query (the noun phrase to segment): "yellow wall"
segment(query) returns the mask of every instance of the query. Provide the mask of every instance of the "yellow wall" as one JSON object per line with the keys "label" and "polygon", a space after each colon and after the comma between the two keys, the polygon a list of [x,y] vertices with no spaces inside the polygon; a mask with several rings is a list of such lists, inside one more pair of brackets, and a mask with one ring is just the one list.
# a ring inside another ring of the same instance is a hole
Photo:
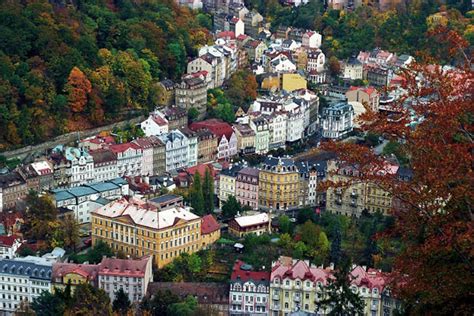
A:
{"label": "yellow wall", "polygon": [[298,206],[298,195],[300,187],[299,182],[299,176],[297,172],[288,172],[286,173],[272,172],[261,170],[259,176],[259,205],[264,208],[280,209],[296,207]]}
{"label": "yellow wall", "polygon": [[261,85],[261,89],[266,90],[270,90],[275,91],[280,89],[280,78],[277,76],[270,76],[272,77],[267,77],[263,79]]}
{"label": "yellow wall", "polygon": [[211,234],[203,234],[202,237],[201,247],[203,248],[207,248],[210,245],[217,241],[220,237],[220,229],[219,229],[215,231],[210,233]]}
{"label": "yellow wall", "polygon": [[[178,222],[175,226],[160,230],[154,230],[149,228],[136,225],[125,218],[120,218],[109,219],[92,213],[92,244],[95,245],[98,240],[102,240],[111,246],[114,251],[120,251],[132,257],[141,257],[145,255],[153,255],[154,263],[160,268],[171,262],[183,252],[192,253],[199,251],[201,248],[201,218],[187,222],[183,221]],[[113,235],[114,232],[118,232],[122,235],[131,236],[126,240],[117,239]],[[177,240],[181,240],[181,243],[177,242],[175,246]]]}
{"label": "yellow wall", "polygon": [[306,89],[307,87],[307,81],[301,76],[302,75],[289,73],[290,74],[283,74],[282,77],[282,90],[285,90],[289,92],[300,89]]}

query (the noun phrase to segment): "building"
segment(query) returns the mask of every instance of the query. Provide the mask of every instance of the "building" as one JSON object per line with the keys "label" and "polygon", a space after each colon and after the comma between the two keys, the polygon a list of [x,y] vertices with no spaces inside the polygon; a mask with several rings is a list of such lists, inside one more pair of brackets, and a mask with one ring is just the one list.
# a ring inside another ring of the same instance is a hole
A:
{"label": "building", "polygon": [[260,117],[253,118],[249,120],[249,125],[251,129],[255,132],[255,153],[260,154],[264,154],[268,152],[269,148],[270,133],[268,121],[264,117],[258,116]]}
{"label": "building", "polygon": [[323,52],[319,49],[313,49],[308,51],[307,56],[307,69],[306,67],[307,72],[318,71],[316,72],[321,72],[324,70],[325,62],[325,56]]}
{"label": "building", "polygon": [[196,297],[200,312],[204,315],[228,316],[229,310],[229,287],[226,283],[208,282],[154,282],[149,284],[148,292],[148,296],[152,298],[159,293],[169,291],[184,300],[189,296]]}
{"label": "building", "polygon": [[[330,308],[323,308],[319,303],[326,298],[328,281],[333,276],[334,272],[332,264],[326,268],[310,265],[308,261],[299,260],[288,257],[281,256],[278,260],[272,263],[272,267],[270,281],[271,315],[291,315],[295,310],[308,315],[327,315],[331,312]],[[353,292],[358,294],[362,299],[365,305],[363,315],[392,315],[395,309],[400,309],[400,303],[390,295],[390,290],[388,287],[388,276],[379,270],[353,265],[351,272],[351,283],[350,287]],[[391,302],[393,306],[383,306],[383,302]]]}
{"label": "building", "polygon": [[243,216],[238,216],[233,219],[229,223],[229,233],[237,237],[242,238],[249,234],[254,234],[258,236],[271,233],[271,221],[269,215],[266,213],[256,213],[258,214]]}
{"label": "building", "polygon": [[228,169],[222,170],[219,175],[219,205],[220,209],[227,200],[229,196],[236,196],[236,186],[235,184],[238,172],[242,169],[242,165],[231,165]]}
{"label": "building", "polygon": [[189,141],[185,135],[181,131],[177,130],[174,130],[166,134],[159,136],[159,138],[165,145],[166,171],[176,170],[177,169],[187,167],[189,162]]}
{"label": "building", "polygon": [[247,154],[251,154],[255,153],[255,133],[248,124],[233,124],[232,127],[236,135],[237,141],[237,147],[238,153],[245,155]]}
{"label": "building", "polygon": [[318,49],[321,47],[322,41],[322,35],[317,32],[313,31],[306,31],[302,36],[301,40],[302,44],[302,46],[311,49]]}
{"label": "building", "polygon": [[278,73],[285,72],[292,72],[296,71],[296,66],[287,56],[283,54],[279,54],[279,55],[271,60],[268,65],[269,67],[268,72]]}
{"label": "building", "polygon": [[28,189],[26,181],[23,178],[20,173],[16,171],[14,171],[4,174],[0,174],[0,211],[10,210],[16,207],[17,202],[24,199],[28,193]]}
{"label": "building", "polygon": [[205,128],[212,132],[218,139],[218,144],[217,159],[228,159],[233,156],[237,155],[237,138],[233,130],[231,125],[219,119],[208,119],[208,120],[196,122],[192,123],[189,127],[191,130],[198,131]]}
{"label": "building", "polygon": [[270,273],[265,271],[254,271],[252,266],[245,263],[239,260],[237,260],[234,265],[230,280],[229,303],[229,315],[233,316],[242,315],[249,315],[260,316],[269,315],[269,304],[270,300],[269,298],[270,288],[269,283]]}
{"label": "building", "polygon": [[362,80],[363,78],[363,65],[355,56],[348,58],[348,60],[343,63],[343,78],[344,78],[352,80]]}
{"label": "building", "polygon": [[117,156],[117,172],[120,177],[127,176],[136,176],[141,174],[142,166],[142,155],[143,155],[141,147],[133,143],[124,143],[122,144],[118,144],[112,145],[108,148]]}
{"label": "building", "polygon": [[165,149],[166,147],[164,143],[156,136],[150,136],[147,140],[151,143],[153,150],[153,168],[152,175],[161,175],[165,173],[166,169],[166,153]]}
{"label": "building", "polygon": [[122,198],[100,208],[92,213],[92,245],[96,244],[100,240],[104,241],[116,251],[121,251],[132,257],[138,257],[152,254],[155,265],[160,268],[171,262],[182,253],[194,253],[201,249],[202,242],[201,237],[201,218],[190,212],[190,208],[176,207],[169,208],[160,211],[154,204],[133,198]]}
{"label": "building", "polygon": [[76,187],[68,189],[60,189],[52,190],[54,203],[56,207],[69,209],[73,211],[75,218],[79,224],[88,223],[91,221],[90,215],[91,211],[103,206],[113,200],[118,199],[124,195],[128,195],[128,183],[120,177],[109,181]]}
{"label": "building", "polygon": [[269,150],[272,150],[280,148],[285,148],[285,144],[287,139],[287,124],[288,116],[286,112],[282,111],[276,111],[266,116],[269,127],[269,133],[270,137],[269,142]]}
{"label": "building", "polygon": [[150,141],[148,137],[144,137],[146,138],[139,138],[132,141],[132,143],[136,145],[141,148],[142,154],[141,169],[141,173],[138,175],[149,176],[150,176],[154,174],[153,172],[154,168],[153,164],[154,160],[154,150],[152,142]]}
{"label": "building", "polygon": [[163,80],[159,82],[160,91],[160,95],[158,101],[158,106],[163,107],[171,106],[175,101],[175,84],[172,80],[168,79]]}
{"label": "building", "polygon": [[202,76],[198,77],[194,76],[185,76],[182,81],[176,88],[176,93],[175,104],[179,107],[185,108],[187,111],[191,108],[195,108],[202,115],[205,113],[207,104],[207,83]]}
{"label": "building", "polygon": [[217,160],[217,154],[218,140],[216,135],[206,128],[196,130],[196,132],[198,139],[198,163],[204,163]]}
{"label": "building", "polygon": [[103,258],[99,265],[98,274],[98,287],[105,291],[113,302],[115,298],[115,293],[122,288],[128,295],[130,302],[140,302],[147,292],[149,283],[153,280],[152,265],[152,256],[145,256],[139,259],[125,259]]}
{"label": "building", "polygon": [[187,127],[180,129],[181,133],[185,135],[188,140],[188,167],[194,166],[197,165],[198,161],[198,137],[197,133]]}
{"label": "building", "polygon": [[22,244],[22,241],[20,237],[15,235],[5,236],[7,235],[0,235],[0,259],[12,259],[16,257],[17,256],[17,252],[19,248]]}
{"label": "building", "polygon": [[392,73],[390,69],[383,67],[375,66],[371,65],[367,65],[364,69],[364,79],[366,79],[369,83],[369,84],[377,87],[381,87],[388,86],[392,76]]}
{"label": "building", "polygon": [[168,132],[168,122],[163,116],[163,114],[158,112],[159,113],[151,113],[148,118],[144,121],[140,123],[140,126],[146,136],[154,136],[163,134]]}
{"label": "building", "polygon": [[98,275],[99,265],[93,264],[80,264],[70,263],[56,262],[52,264],[52,289],[53,293],[57,288],[62,290],[69,284],[71,288],[71,292],[75,291],[76,286],[80,284],[89,284],[95,287],[99,286],[98,285]]}
{"label": "building", "polygon": [[247,42],[246,42],[243,47],[247,52],[248,58],[251,62],[260,62],[264,53],[264,52],[267,48],[267,46],[261,41],[255,40],[251,40]]}
{"label": "building", "polygon": [[357,87],[351,86],[346,93],[346,97],[348,102],[358,102],[364,105],[365,104],[373,111],[377,112],[379,109],[380,99],[380,95],[377,90],[373,87]]}
{"label": "building", "polygon": [[250,208],[254,210],[258,210],[258,206],[259,198],[258,200],[259,180],[259,170],[255,168],[245,167],[238,172],[235,182],[235,196],[237,200],[242,206]]}
{"label": "building", "polygon": [[3,315],[13,315],[15,310],[19,307],[22,302],[27,303],[31,303],[36,298],[40,296],[42,292],[51,290],[52,263],[43,258],[29,256],[24,258],[6,259],[0,260],[0,280],[2,285],[0,289],[0,309]]}
{"label": "building", "polygon": [[205,215],[202,219],[201,228],[201,237],[202,241],[201,246],[204,249],[208,248],[209,246],[213,244],[219,239],[221,235],[220,226],[216,219],[211,214],[207,214],[209,215]]}
{"label": "building", "polygon": [[114,179],[118,177],[117,156],[111,150],[104,148],[99,148],[101,149],[92,150],[89,152],[93,159],[94,165],[94,170],[96,182],[101,182],[110,180]]}
{"label": "building", "polygon": [[293,160],[289,158],[278,158],[270,156],[266,158],[260,170],[259,177],[259,207],[266,210],[272,210],[279,211],[297,208],[299,205],[300,184],[299,179],[299,172]]}
{"label": "building", "polygon": [[263,16],[256,11],[257,10],[253,10],[249,12],[248,12],[244,15],[243,20],[245,24],[245,33],[251,37],[253,38],[257,38],[259,33],[263,30],[263,20],[264,20]]}
{"label": "building", "polygon": [[188,119],[187,112],[186,108],[175,106],[170,106],[172,107],[168,107],[162,111],[163,115],[163,116],[168,122],[168,130],[170,131],[178,129],[184,127],[188,125]]}
{"label": "building", "polygon": [[345,102],[340,102],[342,103],[337,103],[323,109],[321,120],[322,132],[322,137],[326,138],[335,139],[340,139],[345,137],[348,133],[352,132],[354,124],[354,111],[353,106]]}
{"label": "building", "polygon": [[307,88],[307,82],[305,78],[299,74],[297,73],[283,73],[281,77],[282,84],[281,85],[282,90],[284,90],[288,92],[292,92],[296,90],[305,89]]}

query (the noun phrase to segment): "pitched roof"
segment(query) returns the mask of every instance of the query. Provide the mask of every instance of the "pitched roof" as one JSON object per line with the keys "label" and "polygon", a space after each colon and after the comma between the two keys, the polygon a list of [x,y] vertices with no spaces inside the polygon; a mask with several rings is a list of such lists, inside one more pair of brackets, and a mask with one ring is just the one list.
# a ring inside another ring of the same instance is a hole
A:
{"label": "pitched roof", "polygon": [[236,260],[235,264],[234,264],[230,280],[233,282],[239,281],[244,282],[251,280],[255,282],[261,282],[268,283],[270,279],[270,273],[263,271],[252,271],[252,267],[240,260]]}
{"label": "pitched roof", "polygon": [[112,151],[108,149],[98,149],[96,150],[92,150],[91,149],[90,154],[93,158],[94,164],[98,164],[115,161],[117,160],[116,154]]}
{"label": "pitched roof", "polygon": [[241,227],[246,227],[251,226],[268,223],[269,222],[269,218],[267,213],[260,213],[258,214],[246,216],[242,216],[234,218],[235,222]]}
{"label": "pitched roof", "polygon": [[1,236],[0,237],[0,246],[5,247],[12,247],[16,240],[20,240],[21,239],[17,236],[15,235],[7,236],[3,235]]}
{"label": "pitched roof", "polygon": [[107,258],[103,258],[99,266],[99,275],[118,275],[138,277],[144,277],[146,272],[147,265],[149,262],[149,256],[144,257],[139,259],[123,259]]}
{"label": "pitched roof", "polygon": [[202,218],[201,227],[201,234],[209,234],[216,231],[220,229],[220,225],[219,224],[214,217],[210,214],[208,214]]}
{"label": "pitched roof", "polygon": [[60,262],[55,262],[57,263],[53,263],[52,270],[52,276],[53,282],[57,278],[61,278],[68,274],[73,273],[78,274],[90,280],[94,280],[97,276],[98,271],[100,267],[98,265],[86,264],[64,263]]}
{"label": "pitched roof", "polygon": [[225,135],[228,141],[232,135],[233,131],[232,126],[229,124],[221,120],[217,119],[209,119],[204,121],[196,122],[192,123],[189,127],[191,129],[195,131],[200,130],[198,129],[206,128],[208,129],[219,138],[219,142],[223,135]]}
{"label": "pitched roof", "polygon": [[133,143],[124,143],[122,144],[116,144],[112,145],[109,147],[111,151],[115,153],[124,152],[128,150],[129,149],[139,149],[141,148],[137,145]]}

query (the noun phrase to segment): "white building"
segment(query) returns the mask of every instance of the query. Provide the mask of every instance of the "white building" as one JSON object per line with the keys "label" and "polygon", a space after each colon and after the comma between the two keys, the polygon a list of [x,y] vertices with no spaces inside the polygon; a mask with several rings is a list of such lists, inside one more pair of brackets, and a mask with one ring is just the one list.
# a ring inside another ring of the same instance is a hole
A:
{"label": "white building", "polygon": [[286,141],[289,142],[295,142],[301,140],[304,134],[304,113],[300,112],[297,112],[288,114],[287,123]]}
{"label": "white building", "polygon": [[268,122],[265,118],[261,117],[257,117],[252,119],[248,122],[250,127],[255,133],[255,152],[258,154],[264,154],[268,152],[269,148],[269,143],[270,137],[269,126]]}
{"label": "white building", "polygon": [[15,258],[17,254],[16,253],[22,243],[20,238],[19,237],[14,235],[8,236],[2,235],[4,236],[0,236],[0,259],[10,259]]}
{"label": "white building", "polygon": [[302,46],[305,47],[313,49],[315,48],[317,49],[321,47],[322,41],[322,35],[317,32],[313,31],[308,31],[302,35]]}
{"label": "white building", "polygon": [[278,73],[283,72],[292,72],[296,71],[296,65],[292,62],[289,59],[286,55],[282,54],[278,55],[278,56],[271,60],[269,65],[270,67],[270,72],[274,72]]}
{"label": "white building", "polygon": [[320,72],[324,71],[325,61],[325,54],[319,49],[316,49],[308,51],[307,58],[307,71],[310,72],[315,71]]}
{"label": "white building", "polygon": [[274,112],[268,116],[269,132],[270,132],[269,147],[270,150],[280,148],[284,148],[285,146],[287,131],[287,112]]}
{"label": "white building", "polygon": [[354,80],[360,79],[361,81],[363,78],[363,65],[358,59],[354,57],[350,57],[343,65],[343,78]]}
{"label": "white building", "polygon": [[269,278],[270,280],[270,273],[263,271],[253,271],[253,267],[239,260],[237,260],[234,265],[231,275],[229,297],[229,316],[246,315],[263,316],[269,315],[270,289]]}
{"label": "white building", "polygon": [[141,174],[142,164],[142,149],[137,145],[133,143],[126,143],[113,145],[109,147],[112,152],[116,154],[117,158],[117,169],[119,177],[126,176],[137,176]]}
{"label": "white building", "polygon": [[115,294],[119,289],[123,289],[124,292],[128,294],[130,302],[140,302],[147,292],[148,284],[153,280],[152,265],[152,256],[147,256],[140,259],[125,259],[103,258],[99,265],[98,276],[98,286],[106,292],[109,296],[112,302],[115,298]]}
{"label": "white building", "polygon": [[101,182],[110,180],[114,179],[118,177],[117,161],[117,157],[111,150],[103,148],[105,149],[90,150],[90,155],[93,157],[94,165],[95,182]]}
{"label": "white building", "polygon": [[196,133],[187,127],[183,128],[179,130],[187,137],[188,141],[188,166],[191,167],[197,165],[198,159],[198,137],[197,133]]}
{"label": "white building", "polygon": [[154,136],[163,134],[168,132],[168,122],[164,115],[158,112],[156,113],[151,113],[147,119],[140,124],[141,128],[142,129],[146,136]]}
{"label": "white building", "polygon": [[119,178],[106,182],[92,184],[66,189],[53,190],[53,194],[55,206],[59,208],[66,208],[72,210],[79,224],[91,222],[90,213],[113,200],[119,199],[124,195],[128,195],[129,187],[128,183],[124,180]]}
{"label": "white building", "polygon": [[189,151],[189,140],[182,132],[178,130],[174,130],[167,134],[159,136],[160,140],[165,144],[166,148],[166,171],[177,170],[175,169],[186,167],[188,166],[189,159],[188,155]]}
{"label": "white building", "polygon": [[219,204],[221,208],[224,202],[226,202],[229,196],[236,196],[236,180],[238,172],[243,168],[239,165],[234,165],[227,169],[221,171],[219,175]]}
{"label": "white building", "polygon": [[5,315],[14,315],[14,311],[18,308],[21,302],[30,303],[36,298],[40,296],[43,291],[51,291],[51,285],[52,263],[42,258],[29,256],[24,258],[6,259],[0,260],[0,281],[1,285],[0,290],[0,314]]}
{"label": "white building", "polygon": [[219,140],[217,158],[220,159],[227,159],[237,155],[238,151],[237,146],[237,137],[235,133],[236,132],[232,132],[229,137],[228,135],[224,134],[222,136]]}
{"label": "white building", "polygon": [[86,183],[90,183],[95,181],[94,164],[92,156],[88,153],[85,148],[66,147],[58,146],[53,150],[53,153],[59,153],[64,158],[67,163],[65,164],[66,168],[65,173],[69,179],[69,185],[72,187],[81,185]]}
{"label": "white building", "polygon": [[324,109],[321,120],[322,130],[323,128],[322,135],[324,138],[337,139],[343,138],[346,134],[350,133],[353,129],[354,111],[351,105],[347,103],[342,102],[330,106]]}
{"label": "white building", "polygon": [[141,174],[142,175],[149,176],[153,175],[153,171],[154,167],[153,162],[154,155],[153,157],[154,148],[152,142],[149,141],[148,138],[141,138],[134,140],[132,143],[140,147],[142,151]]}

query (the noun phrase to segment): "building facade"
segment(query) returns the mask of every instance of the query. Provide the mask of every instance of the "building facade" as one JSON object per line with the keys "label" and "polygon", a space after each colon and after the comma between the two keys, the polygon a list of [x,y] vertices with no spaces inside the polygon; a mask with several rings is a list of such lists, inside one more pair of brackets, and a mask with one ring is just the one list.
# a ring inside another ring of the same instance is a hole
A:
{"label": "building facade", "polygon": [[243,216],[238,216],[233,219],[229,222],[229,233],[239,238],[242,238],[249,234],[254,234],[258,236],[271,233],[271,219],[267,213],[256,213],[258,214]]}
{"label": "building facade", "polygon": [[259,170],[255,168],[245,167],[237,173],[235,185],[235,196],[238,202],[243,206],[249,207],[254,210],[258,210],[259,204],[258,194],[259,188]]}
{"label": "building facade", "polygon": [[353,130],[354,122],[354,111],[352,105],[345,102],[334,104],[324,109],[321,120],[322,131],[322,135],[324,138],[335,139],[340,139],[344,137]]}
{"label": "building facade", "polygon": [[189,158],[189,141],[185,135],[179,130],[174,130],[167,134],[159,136],[159,138],[165,145],[166,172],[167,171],[175,170],[179,168],[183,168],[188,166]]}
{"label": "building facade", "polygon": [[239,165],[234,165],[220,172],[219,177],[219,205],[222,209],[224,202],[226,202],[229,196],[236,196],[236,180],[238,172],[243,168]]}

